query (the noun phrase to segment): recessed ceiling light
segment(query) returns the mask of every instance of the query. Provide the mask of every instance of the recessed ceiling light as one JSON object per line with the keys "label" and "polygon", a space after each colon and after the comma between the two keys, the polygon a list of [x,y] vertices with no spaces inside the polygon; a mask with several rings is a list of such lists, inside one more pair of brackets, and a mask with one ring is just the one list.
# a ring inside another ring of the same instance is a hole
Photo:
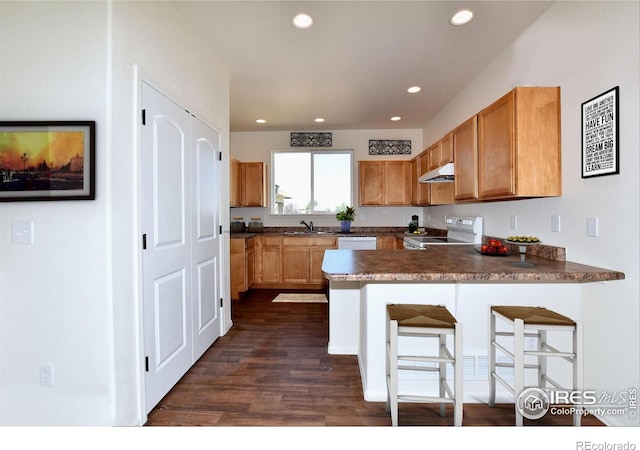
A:
{"label": "recessed ceiling light", "polygon": [[257,118],[256,123],[261,124],[267,123],[266,122],[266,120],[264,119],[258,119]]}
{"label": "recessed ceiling light", "polygon": [[393,116],[395,117],[391,117],[390,120],[393,121],[400,121],[401,119],[401,117],[399,116]]}
{"label": "recessed ceiling light", "polygon": [[325,119],[323,118],[319,118],[321,117],[314,119],[314,122],[319,123],[321,123],[325,121]]}
{"label": "recessed ceiling light", "polygon": [[417,93],[421,91],[421,87],[417,86],[413,86],[407,89],[408,94],[409,93]]}
{"label": "recessed ceiling light", "polygon": [[450,23],[453,25],[463,25],[468,23],[473,19],[474,15],[473,11],[468,10],[463,10],[459,11],[450,19]]}
{"label": "recessed ceiling light", "polygon": [[297,15],[292,19],[293,26],[300,29],[305,29],[310,28],[313,24],[313,18],[307,14],[303,13],[301,13]]}

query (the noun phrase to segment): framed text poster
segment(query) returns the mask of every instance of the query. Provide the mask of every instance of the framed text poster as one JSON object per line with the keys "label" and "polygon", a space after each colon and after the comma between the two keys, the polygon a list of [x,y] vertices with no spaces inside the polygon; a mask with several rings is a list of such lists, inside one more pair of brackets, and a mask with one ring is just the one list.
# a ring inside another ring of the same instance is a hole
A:
{"label": "framed text poster", "polygon": [[619,104],[618,99],[619,87],[617,86],[612,89],[597,96],[583,103],[581,112],[582,122],[582,178],[614,174],[619,174],[619,146],[618,142],[619,126]]}

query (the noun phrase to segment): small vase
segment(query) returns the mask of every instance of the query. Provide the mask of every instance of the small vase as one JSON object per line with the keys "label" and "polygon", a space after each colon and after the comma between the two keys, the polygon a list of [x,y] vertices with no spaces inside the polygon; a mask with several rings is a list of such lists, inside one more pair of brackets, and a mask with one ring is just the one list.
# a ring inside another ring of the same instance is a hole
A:
{"label": "small vase", "polygon": [[350,233],[351,221],[342,221],[340,222],[341,228],[341,232],[344,233]]}

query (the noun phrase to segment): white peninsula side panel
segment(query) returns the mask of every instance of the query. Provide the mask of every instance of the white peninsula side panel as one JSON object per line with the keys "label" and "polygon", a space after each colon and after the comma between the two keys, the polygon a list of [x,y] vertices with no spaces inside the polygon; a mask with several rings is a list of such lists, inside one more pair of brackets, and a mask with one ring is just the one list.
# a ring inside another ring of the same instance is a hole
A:
{"label": "white peninsula side panel", "polygon": [[[329,345],[328,350],[330,354],[350,354],[358,356],[365,400],[386,402],[386,358],[385,354],[386,314],[386,305],[392,303],[438,304],[446,306],[463,326],[464,388],[464,402],[486,402],[488,397],[488,375],[486,365],[488,350],[488,322],[490,305],[525,305],[546,307],[580,321],[580,285],[572,283],[478,283],[373,281],[367,282],[350,282],[330,281],[329,332]],[[404,388],[410,392],[416,377],[406,373],[401,380],[401,388],[404,377]],[[560,366],[559,382],[569,382],[571,375],[570,366],[566,364],[566,371]],[[500,385],[497,394],[497,400],[514,401]],[[570,344],[564,336],[558,336],[554,344],[562,347]],[[411,340],[407,340],[400,345],[415,347]]]}

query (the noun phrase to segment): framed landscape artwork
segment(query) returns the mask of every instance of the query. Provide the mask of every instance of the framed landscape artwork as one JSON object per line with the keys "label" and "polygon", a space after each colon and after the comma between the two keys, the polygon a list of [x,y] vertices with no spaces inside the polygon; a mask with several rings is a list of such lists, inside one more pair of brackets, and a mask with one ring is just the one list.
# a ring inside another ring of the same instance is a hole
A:
{"label": "framed landscape artwork", "polygon": [[71,200],[94,200],[95,193],[95,121],[54,121],[52,122],[0,122],[0,201]]}

